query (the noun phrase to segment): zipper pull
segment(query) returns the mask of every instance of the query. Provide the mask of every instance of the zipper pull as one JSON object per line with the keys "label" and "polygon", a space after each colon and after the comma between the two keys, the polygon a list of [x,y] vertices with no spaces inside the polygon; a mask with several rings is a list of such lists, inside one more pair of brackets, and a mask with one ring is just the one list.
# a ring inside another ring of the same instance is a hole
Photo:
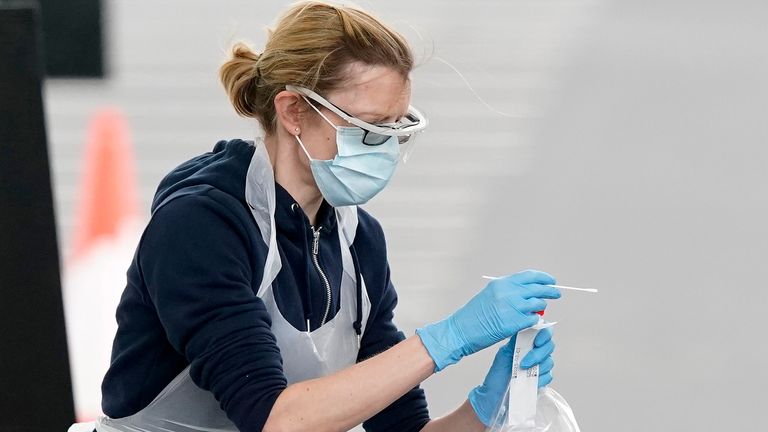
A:
{"label": "zipper pull", "polygon": [[313,236],[313,255],[317,255],[319,251],[319,244],[320,228],[317,230],[314,229],[314,227],[310,227],[312,228]]}

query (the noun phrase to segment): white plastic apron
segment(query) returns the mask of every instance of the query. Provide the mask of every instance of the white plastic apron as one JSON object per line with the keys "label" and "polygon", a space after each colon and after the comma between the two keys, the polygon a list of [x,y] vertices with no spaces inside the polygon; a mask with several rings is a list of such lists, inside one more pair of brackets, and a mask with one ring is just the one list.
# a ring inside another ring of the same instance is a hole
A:
{"label": "white plastic apron", "polygon": [[[281,352],[284,372],[289,384],[330,374],[354,364],[358,356],[359,342],[353,326],[356,316],[356,281],[354,264],[349,248],[353,241],[357,226],[357,207],[341,207],[336,209],[343,267],[340,295],[340,309],[334,318],[311,333],[295,329],[281,314],[275,301],[272,283],[281,267],[277,246],[274,216],[275,204],[275,191],[274,176],[268,155],[262,142],[256,140],[254,154],[248,170],[245,191],[245,196],[264,240],[269,246],[263,277],[257,295],[263,300],[272,319],[272,329]],[[95,425],[98,432],[187,432],[196,431],[214,432],[237,431],[236,427],[227,417],[211,393],[201,389],[192,381],[187,367],[165,387],[149,405],[134,415],[118,419],[102,417],[97,420]],[[362,281],[362,325],[364,330],[370,311],[370,303],[365,286]],[[160,204],[158,208],[176,196],[172,195]]]}

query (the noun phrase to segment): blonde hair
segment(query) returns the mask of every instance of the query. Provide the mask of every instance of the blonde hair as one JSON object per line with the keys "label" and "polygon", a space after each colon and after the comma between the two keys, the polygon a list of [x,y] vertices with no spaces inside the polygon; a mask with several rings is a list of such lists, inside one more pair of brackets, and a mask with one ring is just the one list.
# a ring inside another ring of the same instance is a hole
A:
{"label": "blonde hair", "polygon": [[294,4],[278,21],[276,27],[270,31],[264,51],[260,54],[256,53],[245,43],[239,42],[232,47],[231,57],[220,68],[220,78],[236,111],[242,116],[257,118],[267,134],[273,134],[277,128],[274,98],[288,84],[306,87],[322,95],[343,85],[347,79],[345,66],[355,61],[374,66],[387,66],[399,71],[406,80],[413,67],[413,55],[407,42],[402,36],[365,11],[347,6],[338,6],[318,1],[307,1]]}

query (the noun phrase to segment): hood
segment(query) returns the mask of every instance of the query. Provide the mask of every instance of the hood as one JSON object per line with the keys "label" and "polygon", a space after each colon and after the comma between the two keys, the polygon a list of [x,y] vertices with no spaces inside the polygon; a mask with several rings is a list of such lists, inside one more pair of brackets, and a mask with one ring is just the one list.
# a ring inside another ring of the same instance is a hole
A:
{"label": "hood", "polygon": [[151,209],[153,213],[162,201],[176,191],[186,187],[206,185],[227,193],[245,204],[245,178],[254,150],[253,143],[239,139],[217,141],[212,151],[195,157],[179,165],[163,178],[158,187],[153,200]]}

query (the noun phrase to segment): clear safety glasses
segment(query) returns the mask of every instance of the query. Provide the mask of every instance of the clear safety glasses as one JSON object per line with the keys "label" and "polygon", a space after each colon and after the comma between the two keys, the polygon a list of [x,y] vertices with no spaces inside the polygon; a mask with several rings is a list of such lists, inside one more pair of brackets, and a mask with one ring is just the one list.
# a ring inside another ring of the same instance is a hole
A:
{"label": "clear safety glasses", "polygon": [[[409,147],[413,144],[410,142],[416,133],[424,130],[428,123],[426,118],[414,107],[409,105],[408,111],[406,115],[395,123],[373,124],[363,121],[353,116],[324,98],[313,91],[306,88],[290,85],[286,85],[286,90],[297,93],[316,102],[336,114],[347,122],[364,130],[363,143],[372,146],[381,145],[393,136],[397,137],[400,144],[404,144],[409,143]],[[307,101],[314,109],[314,105]]]}

